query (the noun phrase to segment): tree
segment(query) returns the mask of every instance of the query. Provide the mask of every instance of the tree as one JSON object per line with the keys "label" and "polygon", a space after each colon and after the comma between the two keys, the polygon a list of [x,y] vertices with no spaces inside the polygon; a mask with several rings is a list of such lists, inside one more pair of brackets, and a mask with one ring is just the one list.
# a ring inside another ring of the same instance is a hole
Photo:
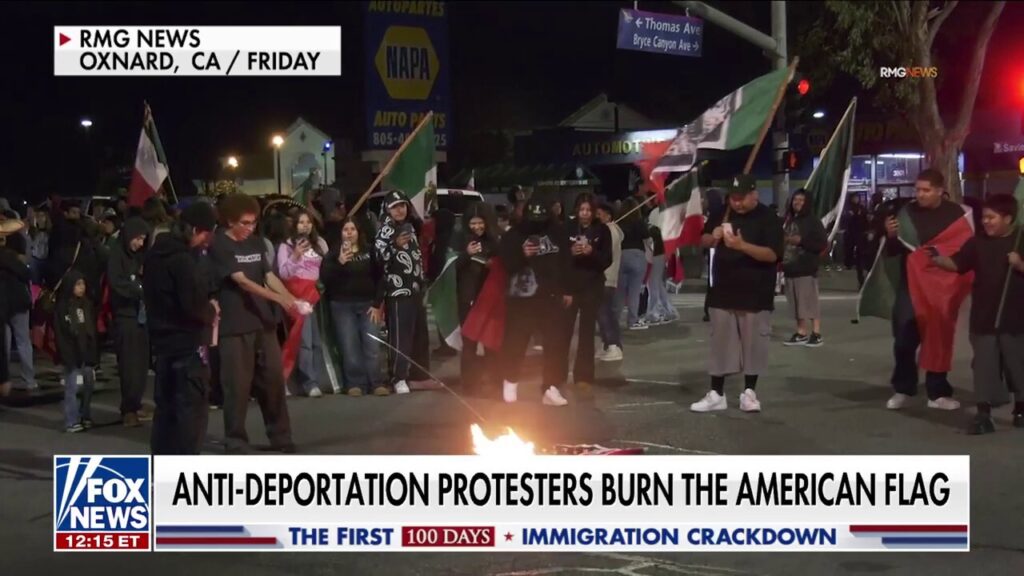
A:
{"label": "tree", "polygon": [[[830,0],[816,22],[801,36],[800,53],[813,60],[809,69],[819,85],[828,85],[837,69],[850,74],[874,94],[876,105],[900,114],[917,130],[929,165],[945,173],[949,194],[958,202],[962,197],[957,162],[958,152],[968,134],[990,39],[1006,2],[970,3],[986,11],[980,27],[972,30],[973,44],[969,49],[970,59],[963,77],[951,79],[946,68],[940,68],[938,79],[929,74],[914,78],[909,77],[895,81],[879,82],[881,66],[935,67],[941,58],[936,48],[936,37],[959,3],[955,0],[937,3],[927,1],[893,0],[885,2],[850,2]],[[938,97],[939,83],[962,92],[958,104],[941,111]]]}

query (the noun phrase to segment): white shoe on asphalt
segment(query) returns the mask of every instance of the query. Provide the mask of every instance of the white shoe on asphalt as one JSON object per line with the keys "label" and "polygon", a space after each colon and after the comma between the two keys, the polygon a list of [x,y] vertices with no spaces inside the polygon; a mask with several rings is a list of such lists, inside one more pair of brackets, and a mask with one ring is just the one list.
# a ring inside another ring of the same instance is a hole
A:
{"label": "white shoe on asphalt", "polygon": [[551,386],[545,392],[542,399],[542,404],[550,406],[565,406],[569,403],[561,394],[557,387]]}
{"label": "white shoe on asphalt", "polygon": [[503,398],[504,402],[509,403],[513,403],[517,402],[517,393],[518,385],[519,384],[507,381],[504,381],[503,388]]}
{"label": "white shoe on asphalt", "polygon": [[740,410],[744,412],[761,412],[761,405],[754,390],[750,389],[745,389],[743,393],[740,394],[739,398]]}
{"label": "white shoe on asphalt", "polygon": [[623,358],[623,353],[620,347],[615,345],[611,345],[599,358],[600,361],[608,362],[621,361]]}
{"label": "white shoe on asphalt", "polygon": [[935,400],[928,400],[927,406],[930,408],[949,411],[958,410],[961,406],[958,401],[950,397],[942,397]]}
{"label": "white shoe on asphalt", "polygon": [[904,407],[904,406],[910,398],[908,395],[900,393],[896,393],[888,400],[886,404],[886,408],[890,410],[898,410]]}
{"label": "white shoe on asphalt", "polygon": [[308,395],[311,398],[318,398],[322,396],[322,391],[318,388],[320,387],[315,387],[311,389],[310,388]]}
{"label": "white shoe on asphalt", "polygon": [[403,394],[410,394],[410,388],[405,380],[402,380],[395,383],[394,387],[395,393],[400,395]]}
{"label": "white shoe on asphalt", "polygon": [[714,411],[722,411],[727,409],[727,401],[725,396],[718,394],[715,390],[710,390],[703,399],[690,405],[690,410],[694,412],[702,413]]}
{"label": "white shoe on asphalt", "polygon": [[628,330],[632,331],[643,330],[647,330],[650,326],[642,319],[628,326]]}

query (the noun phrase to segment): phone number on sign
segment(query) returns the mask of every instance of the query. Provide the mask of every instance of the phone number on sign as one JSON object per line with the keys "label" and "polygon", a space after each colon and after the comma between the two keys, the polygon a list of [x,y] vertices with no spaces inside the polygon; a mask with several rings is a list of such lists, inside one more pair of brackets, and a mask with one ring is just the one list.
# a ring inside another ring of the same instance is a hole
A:
{"label": "phone number on sign", "polygon": [[[375,146],[400,146],[411,133],[375,132],[372,135],[372,144]],[[447,134],[435,134],[435,147],[447,147]]]}

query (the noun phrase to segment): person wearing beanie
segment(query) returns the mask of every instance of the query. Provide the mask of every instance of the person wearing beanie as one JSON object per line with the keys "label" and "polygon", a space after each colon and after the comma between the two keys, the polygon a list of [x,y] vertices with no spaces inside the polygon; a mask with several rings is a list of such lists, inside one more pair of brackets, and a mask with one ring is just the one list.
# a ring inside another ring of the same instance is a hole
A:
{"label": "person wearing beanie", "polygon": [[506,403],[515,403],[518,398],[518,384],[521,368],[531,336],[539,334],[544,344],[543,359],[543,404],[553,406],[564,406],[568,403],[557,387],[563,383],[563,353],[568,354],[558,340],[564,337],[561,323],[556,319],[564,318],[573,302],[569,276],[572,268],[568,234],[563,226],[551,217],[550,203],[536,195],[527,202],[522,219],[503,235],[500,241],[499,253],[509,278],[506,305],[507,309],[503,345],[503,398]]}
{"label": "person wearing beanie", "polygon": [[419,220],[408,198],[401,191],[393,190],[387,194],[384,205],[387,212],[375,239],[375,251],[383,270],[385,281],[385,299],[389,344],[402,354],[392,353],[389,367],[392,384],[396,394],[407,394],[412,389],[434,388],[433,380],[419,368],[408,361],[403,354],[425,368],[429,369],[429,341],[423,297],[427,286],[418,238]]}
{"label": "person wearing beanie", "polygon": [[210,377],[209,347],[212,343],[212,327],[219,313],[218,303],[211,298],[210,279],[203,273],[198,261],[199,251],[209,244],[216,224],[216,214],[209,204],[197,202],[184,209],[179,221],[172,223],[169,232],[159,236],[146,254],[144,262],[145,275],[142,283],[149,335],[155,355],[155,383],[154,398],[156,406],[151,437],[151,449],[154,454],[170,454],[193,455],[199,453],[206,432],[208,415],[207,394]]}
{"label": "person wearing beanie", "polygon": [[143,410],[142,401],[147,380],[151,357],[146,324],[146,310],[143,304],[142,271],[146,242],[150,231],[147,223],[140,218],[134,217],[127,220],[120,235],[120,240],[110,254],[107,267],[107,275],[111,292],[111,303],[114,319],[114,335],[121,391],[121,410],[122,422],[125,427],[138,427],[141,421],[150,421],[151,415]]}

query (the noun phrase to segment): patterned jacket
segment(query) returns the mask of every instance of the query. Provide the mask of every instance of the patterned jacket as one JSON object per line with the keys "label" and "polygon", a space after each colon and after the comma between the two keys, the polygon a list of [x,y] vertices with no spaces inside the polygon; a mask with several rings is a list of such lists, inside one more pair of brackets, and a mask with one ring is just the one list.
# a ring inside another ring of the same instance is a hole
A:
{"label": "patterned jacket", "polygon": [[418,295],[426,288],[426,283],[423,266],[422,255],[415,232],[413,232],[411,241],[402,249],[397,246],[395,240],[399,233],[398,230],[402,224],[398,224],[388,215],[378,231],[375,241],[375,249],[384,272],[386,298],[411,296]]}

